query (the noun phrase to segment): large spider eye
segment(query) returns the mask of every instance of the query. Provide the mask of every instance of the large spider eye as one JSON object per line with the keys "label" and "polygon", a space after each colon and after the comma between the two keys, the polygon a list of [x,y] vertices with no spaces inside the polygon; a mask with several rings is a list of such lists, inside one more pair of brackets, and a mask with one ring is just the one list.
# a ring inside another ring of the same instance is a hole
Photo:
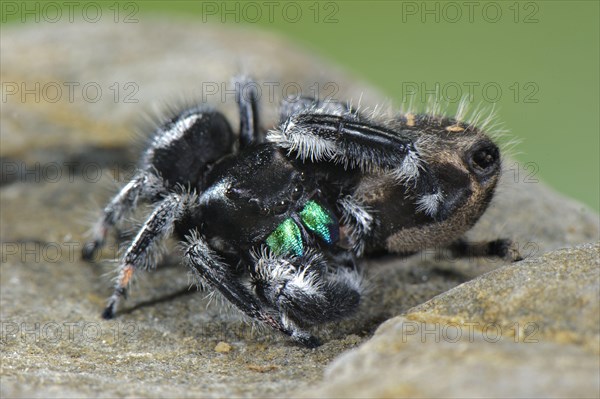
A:
{"label": "large spider eye", "polygon": [[276,215],[280,215],[285,213],[288,210],[289,206],[289,202],[284,200],[280,200],[275,204],[271,207],[271,211]]}
{"label": "large spider eye", "polygon": [[303,191],[303,190],[302,186],[296,186],[292,191],[291,196],[290,196],[292,201],[294,201],[294,202],[298,200],[302,197]]}

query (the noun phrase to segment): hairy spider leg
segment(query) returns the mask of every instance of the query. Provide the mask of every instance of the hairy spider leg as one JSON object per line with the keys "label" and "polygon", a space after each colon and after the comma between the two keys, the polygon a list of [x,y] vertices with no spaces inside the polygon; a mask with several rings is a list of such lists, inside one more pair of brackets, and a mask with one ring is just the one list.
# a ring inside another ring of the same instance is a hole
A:
{"label": "hairy spider leg", "polygon": [[517,245],[512,240],[506,239],[499,239],[487,242],[470,242],[464,239],[460,239],[448,245],[454,257],[485,257],[494,256],[513,262],[519,261],[523,259],[519,252]]}
{"label": "hairy spider leg", "polygon": [[282,124],[279,129],[270,131],[267,139],[304,161],[315,162],[326,161],[340,164],[346,168],[357,168],[364,172],[387,171],[401,184],[413,184],[418,195],[416,201],[420,210],[432,216],[437,216],[443,196],[436,178],[422,158],[418,149],[415,145],[413,136],[389,129],[367,122],[358,120],[356,115],[334,115],[311,111],[293,115]]}
{"label": "hairy spider leg", "polygon": [[280,124],[284,124],[291,116],[303,113],[316,113],[341,116],[344,115],[348,118],[358,119],[359,113],[349,108],[346,104],[333,100],[319,100],[312,97],[305,97],[295,98],[285,99],[281,102],[279,113]]}
{"label": "hairy spider leg", "polygon": [[377,219],[373,216],[373,211],[359,200],[349,195],[339,198],[337,203],[342,215],[340,222],[345,230],[346,238],[354,254],[359,257],[363,255],[367,242],[367,240],[371,238],[376,225]]}
{"label": "hairy spider leg", "polygon": [[197,196],[189,194],[177,194],[173,193],[165,197],[148,218],[126,251],[118,269],[118,275],[114,290],[102,315],[106,319],[113,319],[120,297],[126,297],[128,287],[136,270],[140,268],[148,268],[156,263],[157,247],[161,241],[172,234],[175,223],[181,219],[186,211],[190,210],[196,203]]}
{"label": "hairy spider leg", "polygon": [[93,228],[91,241],[87,242],[82,249],[82,257],[87,260],[91,260],[96,252],[105,244],[106,238],[108,233],[111,228],[120,223],[136,208],[137,204],[140,199],[148,199],[165,192],[162,182],[156,175],[147,171],[140,171],[119,192],[104,208],[103,214]]}
{"label": "hairy spider leg", "polygon": [[243,286],[233,272],[234,267],[220,260],[200,235],[195,232],[188,238],[188,244],[184,254],[187,263],[199,279],[206,282],[216,289],[228,300],[240,310],[250,317],[263,323],[289,336],[296,341],[308,347],[315,347],[320,345],[319,341],[312,335],[284,321],[276,311],[264,307],[258,299],[258,297]]}
{"label": "hairy spider leg", "polygon": [[148,145],[143,154],[138,173],[109,203],[104,209],[103,214],[94,227],[92,240],[83,246],[82,257],[88,260],[92,259],[95,252],[103,246],[109,230],[134,211],[140,200],[156,202],[179,186],[188,187],[197,187],[207,166],[213,162],[232,152],[235,137],[229,124],[221,113],[205,106],[196,106],[178,112],[157,128],[155,132],[149,139]]}
{"label": "hairy spider leg", "polygon": [[239,138],[241,149],[253,143],[261,143],[265,137],[261,137],[259,122],[259,118],[258,101],[259,97],[258,92],[258,84],[250,78],[246,76],[240,76],[234,79],[234,83],[236,91],[236,101],[239,107],[240,125]]}

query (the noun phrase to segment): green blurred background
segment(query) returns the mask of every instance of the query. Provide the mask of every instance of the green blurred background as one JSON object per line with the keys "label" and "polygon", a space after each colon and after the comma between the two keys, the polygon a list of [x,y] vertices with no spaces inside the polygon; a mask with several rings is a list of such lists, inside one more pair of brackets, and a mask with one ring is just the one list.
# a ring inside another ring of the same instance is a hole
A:
{"label": "green blurred background", "polygon": [[[191,18],[202,24],[241,25],[277,32],[339,64],[378,87],[397,105],[412,96],[417,104],[432,98],[425,92],[438,90],[441,99],[449,102],[451,111],[458,97],[472,93],[474,104],[494,105],[511,137],[522,141],[511,150],[518,163],[526,168],[528,172],[517,174],[514,165],[509,165],[509,178],[532,182],[542,180],[564,193],[580,200],[596,210],[600,209],[600,9],[598,1],[463,1],[451,2],[429,1],[294,1],[290,2],[268,1],[245,2],[231,1],[181,1],[97,2],[109,12],[119,11],[119,18],[161,14],[165,18]],[[18,17],[3,15],[2,20],[11,24],[20,23]]]}

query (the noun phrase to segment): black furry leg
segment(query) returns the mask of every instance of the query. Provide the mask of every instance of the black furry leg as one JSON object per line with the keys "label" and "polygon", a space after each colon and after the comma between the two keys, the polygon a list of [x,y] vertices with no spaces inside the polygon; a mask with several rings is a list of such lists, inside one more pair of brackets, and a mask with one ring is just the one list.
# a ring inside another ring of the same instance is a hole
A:
{"label": "black furry leg", "polygon": [[249,144],[262,141],[262,137],[260,137],[259,122],[258,99],[258,84],[248,77],[243,76],[235,79],[234,81],[236,89],[236,101],[238,105],[240,114],[240,126],[239,139],[242,148],[248,146]]}
{"label": "black furry leg", "polygon": [[267,139],[306,162],[317,162],[324,161],[342,165],[346,168],[357,168],[364,172],[382,171],[387,173],[400,184],[414,187],[417,210],[436,218],[443,216],[438,214],[443,198],[437,179],[423,159],[420,149],[415,146],[416,139],[414,135],[401,131],[396,131],[361,120],[359,115],[351,113],[345,114],[329,113],[317,108],[291,115],[277,130],[270,131]]}
{"label": "black furry leg", "polygon": [[163,190],[162,182],[159,177],[149,172],[141,171],[105,206],[103,214],[94,227],[92,239],[83,246],[82,253],[82,258],[86,260],[91,260],[96,252],[104,245],[109,230],[119,223],[136,208],[139,200],[156,195]]}
{"label": "black furry leg", "polygon": [[341,224],[347,244],[358,257],[362,256],[368,239],[370,239],[373,231],[376,225],[376,220],[371,209],[352,196],[348,195],[338,200],[338,205],[342,213]]}
{"label": "black furry leg", "polygon": [[189,240],[189,245],[184,253],[187,263],[195,274],[203,281],[208,283],[245,314],[289,336],[298,342],[308,347],[320,346],[318,340],[309,334],[298,329],[292,329],[281,321],[273,312],[263,307],[258,298],[244,287],[233,273],[233,268],[229,265],[220,261],[214,252],[209,248],[207,244],[198,234],[194,234]]}
{"label": "black furry leg", "polygon": [[518,250],[514,242],[508,239],[499,239],[487,242],[469,242],[463,239],[460,239],[449,246],[453,256],[458,257],[498,257],[512,262],[519,261],[523,259]]}
{"label": "black furry leg", "polygon": [[175,114],[169,119],[163,122],[149,138],[148,145],[141,158],[140,171],[111,201],[104,209],[104,213],[94,228],[92,240],[84,245],[81,256],[88,261],[104,243],[109,229],[120,222],[135,209],[140,199],[156,201],[169,192],[175,190],[178,185],[195,187],[199,178],[206,169],[207,165],[216,161],[231,152],[235,141],[235,137],[226,119],[221,113],[206,107],[191,107]]}
{"label": "black furry leg", "polygon": [[281,102],[280,111],[280,124],[286,123],[288,119],[294,115],[301,113],[318,112],[325,114],[342,116],[343,115],[349,118],[358,119],[358,114],[356,111],[352,110],[346,105],[340,102],[332,100],[327,100],[323,101],[310,97],[299,97],[301,98],[285,99]]}
{"label": "black furry leg", "polygon": [[108,302],[108,304],[102,314],[102,318],[109,319],[113,318],[119,301],[122,297],[126,297],[127,289],[131,281],[136,270],[142,267],[148,267],[153,255],[155,255],[157,245],[161,240],[170,235],[174,227],[176,221],[180,220],[187,208],[194,204],[195,196],[191,195],[170,194],[155,209],[153,213],[149,216],[145,223],[127,250],[119,267],[119,272],[114,291]]}

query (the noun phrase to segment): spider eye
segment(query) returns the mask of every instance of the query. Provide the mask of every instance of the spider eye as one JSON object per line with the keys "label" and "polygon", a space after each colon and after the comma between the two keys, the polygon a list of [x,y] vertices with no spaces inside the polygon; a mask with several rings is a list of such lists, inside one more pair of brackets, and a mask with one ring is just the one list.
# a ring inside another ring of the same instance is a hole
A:
{"label": "spider eye", "polygon": [[275,203],[271,208],[271,210],[275,215],[279,215],[283,214],[288,210],[289,206],[289,201],[281,200]]}
{"label": "spider eye", "polygon": [[291,196],[291,200],[295,202],[301,198],[303,193],[303,190],[301,186],[296,186],[292,191]]}

